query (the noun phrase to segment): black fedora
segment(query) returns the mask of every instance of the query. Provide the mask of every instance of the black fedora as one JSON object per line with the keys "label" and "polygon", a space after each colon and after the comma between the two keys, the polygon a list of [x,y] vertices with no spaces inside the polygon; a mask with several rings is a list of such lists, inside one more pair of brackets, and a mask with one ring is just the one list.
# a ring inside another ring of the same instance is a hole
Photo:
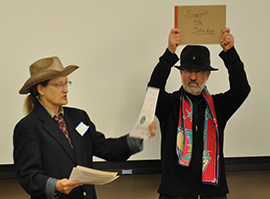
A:
{"label": "black fedora", "polygon": [[210,71],[215,70],[219,70],[210,66],[210,54],[209,50],[205,46],[195,45],[187,45],[182,51],[180,55],[180,66],[175,66],[176,68],[181,69],[191,69],[206,70]]}

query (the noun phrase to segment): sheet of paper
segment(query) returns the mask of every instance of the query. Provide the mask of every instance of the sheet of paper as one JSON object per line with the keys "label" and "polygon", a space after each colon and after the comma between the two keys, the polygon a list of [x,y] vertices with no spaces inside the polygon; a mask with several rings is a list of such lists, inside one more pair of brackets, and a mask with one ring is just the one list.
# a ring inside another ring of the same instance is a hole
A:
{"label": "sheet of paper", "polygon": [[208,6],[175,6],[175,27],[180,30],[180,35],[183,40],[183,44],[220,44],[222,34],[222,30],[226,27],[226,5],[212,5]]}
{"label": "sheet of paper", "polygon": [[84,184],[103,185],[111,182],[120,177],[118,175],[117,177],[117,172],[110,172],[102,171],[94,169],[84,167],[80,166],[76,166],[78,167],[74,167],[70,175],[69,179],[70,181],[74,180],[78,180],[80,181]]}
{"label": "sheet of paper", "polygon": [[149,126],[154,119],[156,106],[159,90],[158,88],[148,87],[144,101],[139,117],[131,133],[130,134],[131,137],[135,137],[143,139],[148,139],[150,135]]}

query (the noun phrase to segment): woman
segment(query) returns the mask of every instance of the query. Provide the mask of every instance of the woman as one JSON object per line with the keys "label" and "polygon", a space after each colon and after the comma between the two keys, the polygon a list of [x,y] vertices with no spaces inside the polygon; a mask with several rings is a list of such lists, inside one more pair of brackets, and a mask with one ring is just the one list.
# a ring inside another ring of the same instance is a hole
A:
{"label": "woman", "polygon": [[[93,185],[85,185],[78,181],[71,181],[67,180],[73,167],[77,165],[92,167],[92,156],[96,156],[111,161],[123,161],[129,158],[133,154],[142,150],[142,145],[141,140],[132,138],[127,135],[117,138],[106,139],[102,133],[98,132],[85,111],[79,109],[64,107],[68,102],[67,94],[69,82],[67,76],[79,67],[75,65],[71,65],[64,68],[58,57],[49,57],[37,61],[30,66],[30,73],[31,77],[27,80],[19,92],[21,94],[31,94],[26,98],[25,107],[27,114],[15,127],[14,132],[14,163],[17,176],[21,185],[32,199],[51,198],[71,199],[86,198],[92,199],[96,198],[95,190]],[[155,121],[149,126],[152,137],[155,135]]]}

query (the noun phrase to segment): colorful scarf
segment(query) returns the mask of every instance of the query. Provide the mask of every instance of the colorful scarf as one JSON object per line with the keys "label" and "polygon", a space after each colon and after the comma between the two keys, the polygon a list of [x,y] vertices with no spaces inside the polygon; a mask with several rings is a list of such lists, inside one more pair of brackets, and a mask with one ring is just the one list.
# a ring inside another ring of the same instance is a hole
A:
{"label": "colorful scarf", "polygon": [[[202,94],[206,103],[205,115],[203,137],[203,151],[202,174],[202,183],[204,184],[219,185],[219,148],[219,136],[218,127],[214,105],[213,100],[205,85],[204,91],[203,89]],[[184,92],[183,88],[181,87],[179,120],[177,134],[177,139],[176,150],[179,160],[178,162],[181,166],[188,167],[190,164],[192,153],[193,136],[192,129],[192,123],[193,105],[191,101],[188,97]]]}

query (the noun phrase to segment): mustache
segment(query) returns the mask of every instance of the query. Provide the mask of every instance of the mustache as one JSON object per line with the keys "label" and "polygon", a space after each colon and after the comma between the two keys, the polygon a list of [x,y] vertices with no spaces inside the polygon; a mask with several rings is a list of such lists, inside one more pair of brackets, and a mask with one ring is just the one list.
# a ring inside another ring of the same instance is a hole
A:
{"label": "mustache", "polygon": [[192,83],[196,83],[198,87],[199,85],[199,84],[197,80],[189,80],[188,83],[189,86],[191,82]]}

